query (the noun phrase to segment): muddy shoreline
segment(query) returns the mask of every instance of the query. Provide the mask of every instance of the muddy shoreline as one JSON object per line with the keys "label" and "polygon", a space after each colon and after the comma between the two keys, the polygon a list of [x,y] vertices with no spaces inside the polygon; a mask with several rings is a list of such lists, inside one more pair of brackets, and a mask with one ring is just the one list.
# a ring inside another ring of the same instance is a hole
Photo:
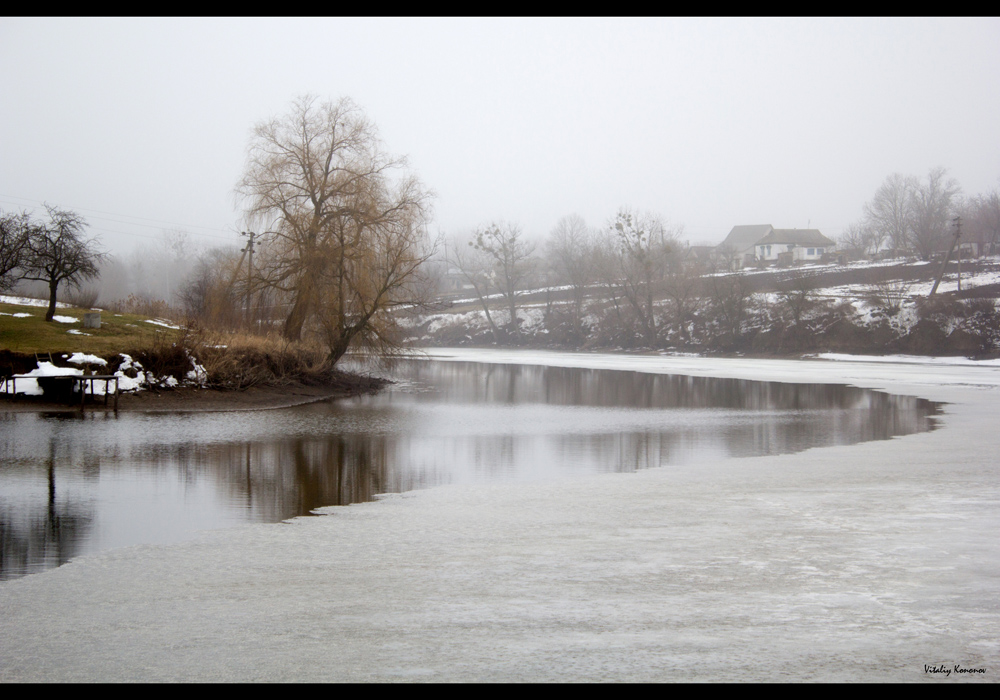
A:
{"label": "muddy shoreline", "polygon": [[[321,401],[377,392],[389,382],[379,378],[345,374],[328,383],[320,384],[295,383],[282,385],[264,385],[238,390],[185,387],[162,390],[151,389],[135,393],[122,393],[119,398],[118,410],[126,412],[200,412],[281,409]],[[20,396],[15,400],[5,396],[0,401],[0,412],[80,412],[79,403],[68,404],[34,396]],[[86,402],[85,412],[113,410],[113,398],[105,408],[102,396]]]}

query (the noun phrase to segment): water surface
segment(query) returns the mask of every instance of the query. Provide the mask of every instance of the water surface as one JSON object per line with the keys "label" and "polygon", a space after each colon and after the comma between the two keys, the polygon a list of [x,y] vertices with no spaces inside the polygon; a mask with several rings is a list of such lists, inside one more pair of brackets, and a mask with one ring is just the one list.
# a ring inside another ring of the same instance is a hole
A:
{"label": "water surface", "polygon": [[604,472],[623,472],[709,460],[795,452],[810,448],[885,439],[933,429],[939,406],[931,401],[838,385],[811,385],[638,373],[625,371],[416,360],[401,362],[393,372],[398,383],[380,394],[279,410],[188,414],[38,413],[0,413],[0,579],[54,567],[80,554],[121,546],[181,541],[199,530],[250,522],[274,522],[308,513],[317,507],[371,500],[376,495],[448,484],[552,479]]}

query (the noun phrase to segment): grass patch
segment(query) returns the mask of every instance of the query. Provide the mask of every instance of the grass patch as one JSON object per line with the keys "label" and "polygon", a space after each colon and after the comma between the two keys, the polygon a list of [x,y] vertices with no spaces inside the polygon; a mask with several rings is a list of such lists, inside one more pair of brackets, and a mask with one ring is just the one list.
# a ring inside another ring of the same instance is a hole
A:
{"label": "grass patch", "polygon": [[[153,324],[148,317],[135,314],[118,314],[108,311],[101,311],[101,329],[83,328],[83,314],[91,310],[82,308],[57,308],[56,315],[78,319],[76,323],[45,322],[46,307],[0,303],[0,348],[23,354],[44,353],[84,352],[104,357],[110,357],[120,352],[162,344],[170,345],[183,337],[184,331]],[[17,317],[13,314],[31,314],[26,317]],[[69,333],[70,329],[80,333]]]}

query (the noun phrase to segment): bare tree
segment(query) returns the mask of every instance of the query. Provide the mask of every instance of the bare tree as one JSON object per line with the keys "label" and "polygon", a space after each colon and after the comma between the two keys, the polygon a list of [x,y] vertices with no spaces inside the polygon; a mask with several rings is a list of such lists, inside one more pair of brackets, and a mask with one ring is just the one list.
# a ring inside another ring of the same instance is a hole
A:
{"label": "bare tree", "polygon": [[723,275],[714,275],[708,278],[707,288],[711,313],[723,334],[727,336],[731,344],[736,344],[743,334],[744,326],[750,315],[753,293],[746,275],[741,272]]}
{"label": "bare tree", "polygon": [[618,274],[615,283],[635,314],[642,335],[648,347],[653,347],[658,339],[659,331],[653,300],[662,290],[668,258],[676,248],[677,231],[669,230],[658,215],[648,213],[640,214],[623,207],[609,223],[608,232],[613,241]]}
{"label": "bare tree", "polygon": [[240,252],[234,248],[215,248],[206,252],[198,261],[178,295],[188,321],[199,321],[215,328],[236,328],[242,316],[236,287],[233,282],[239,272]]}
{"label": "bare tree", "polygon": [[963,225],[966,231],[965,237],[969,240],[975,240],[981,243],[981,253],[996,255],[1000,241],[1000,192],[995,189],[989,192],[970,198],[965,205],[963,215],[965,221]]}
{"label": "bare tree", "polygon": [[307,325],[319,333],[329,348],[329,360],[335,364],[352,343],[381,352],[391,346],[392,308],[422,302],[421,264],[431,256],[425,225],[431,196],[414,175],[407,173],[405,160],[384,154],[375,128],[349,99],[322,103],[308,96],[296,100],[287,116],[258,124],[251,142],[245,173],[236,190],[248,204],[247,221],[263,234],[258,273],[265,284],[287,295],[291,304],[284,326],[284,336],[291,341],[300,339]]}
{"label": "bare tree", "polygon": [[697,265],[689,261],[684,261],[678,256],[673,256],[663,287],[664,294],[669,303],[672,321],[683,343],[690,342],[691,338],[689,327],[702,303],[699,293],[702,280],[701,271]]}
{"label": "bare tree", "polygon": [[876,233],[875,229],[865,221],[849,224],[839,239],[840,247],[857,255],[865,255],[871,252],[876,254],[881,245],[882,241],[882,234]]}
{"label": "bare tree", "polygon": [[918,183],[913,190],[912,199],[912,236],[914,247],[923,260],[927,260],[939,247],[948,234],[949,224],[953,209],[953,201],[960,192],[960,187],[955,179],[946,179],[947,171],[941,167],[930,170],[926,182]]}
{"label": "bare tree", "polygon": [[475,247],[472,240],[452,246],[452,251],[449,256],[449,263],[454,265],[464,280],[473,287],[474,292],[482,308],[494,341],[498,343],[500,339],[500,332],[490,311],[489,302],[493,277],[493,262],[489,255],[484,251]]}
{"label": "bare tree", "polygon": [[523,239],[523,230],[519,225],[504,222],[494,223],[478,228],[470,245],[485,254],[492,263],[494,283],[505,299],[508,311],[508,331],[513,335],[518,334],[518,320],[516,314],[516,294],[523,289],[523,284],[532,272],[531,257],[536,247]]}
{"label": "bare tree", "polygon": [[791,277],[781,281],[777,286],[779,301],[779,312],[785,325],[799,325],[804,317],[816,304],[815,290],[816,282],[814,277],[801,274],[797,274]]}
{"label": "bare tree", "polygon": [[578,341],[582,341],[584,334],[582,321],[585,296],[589,287],[594,283],[597,277],[594,234],[580,215],[573,214],[560,219],[550,234],[547,244],[547,250],[550,263],[560,280],[564,281],[571,287],[573,303],[573,327]]}
{"label": "bare tree", "polygon": [[76,288],[85,280],[97,278],[99,274],[98,264],[106,255],[96,248],[96,241],[85,238],[86,221],[74,212],[46,205],[49,219],[48,224],[31,224],[26,259],[23,264],[24,273],[23,279],[47,282],[49,289],[49,303],[45,321],[52,321],[55,314],[58,287],[61,283]]}
{"label": "bare tree", "polygon": [[918,184],[915,178],[895,173],[886,178],[871,200],[864,205],[865,222],[881,245],[886,240],[890,241],[893,248],[903,250],[909,247],[911,238],[913,193]]}
{"label": "bare tree", "polygon": [[10,289],[19,277],[17,273],[29,250],[28,246],[32,223],[30,217],[27,213],[0,213],[0,290]]}

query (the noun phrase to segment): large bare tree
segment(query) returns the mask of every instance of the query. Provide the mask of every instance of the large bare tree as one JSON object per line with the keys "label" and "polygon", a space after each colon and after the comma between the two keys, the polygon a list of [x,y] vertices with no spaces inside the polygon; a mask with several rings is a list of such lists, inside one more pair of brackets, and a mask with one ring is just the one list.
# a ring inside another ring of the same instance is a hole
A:
{"label": "large bare tree", "polygon": [[923,260],[928,260],[932,254],[943,245],[948,236],[953,209],[953,202],[961,190],[956,180],[947,178],[947,171],[941,167],[930,170],[926,182],[919,182],[913,191],[912,202],[912,233],[914,248]]}
{"label": "large bare tree", "polygon": [[670,229],[658,215],[647,213],[639,213],[623,207],[608,224],[607,233],[611,243],[609,247],[613,254],[610,260],[616,267],[609,281],[613,284],[628,303],[638,323],[640,333],[648,347],[654,347],[661,333],[653,300],[663,293],[669,258],[676,252],[678,231]]}
{"label": "large bare tree", "polygon": [[86,222],[82,217],[74,212],[46,205],[49,221],[45,223],[30,223],[26,257],[22,264],[24,279],[46,282],[49,288],[49,302],[45,320],[51,322],[55,315],[58,287],[62,284],[72,287],[79,287],[82,281],[99,277],[98,263],[106,256],[97,247],[96,241],[85,236]]}
{"label": "large bare tree", "polygon": [[522,228],[516,224],[504,222],[495,222],[481,227],[477,230],[471,243],[472,247],[484,254],[488,260],[492,262],[492,277],[494,284],[502,295],[506,303],[508,314],[508,332],[515,337],[518,332],[516,297],[533,270],[531,257],[534,253],[535,245],[524,240]]}
{"label": "large bare tree", "polygon": [[385,154],[374,126],[350,99],[322,103],[310,95],[295,101],[288,115],[257,124],[250,146],[245,174],[236,189],[247,203],[247,222],[264,235],[261,254],[255,263],[262,283],[286,294],[290,305],[284,325],[284,337],[299,341],[305,328],[318,332],[329,349],[329,359],[335,364],[352,344],[384,351],[390,341],[394,308],[419,302],[424,291],[419,268],[431,253],[425,227],[431,195],[407,169],[405,160]]}
{"label": "large bare tree", "polygon": [[471,286],[481,306],[495,343],[499,343],[501,339],[501,334],[490,310],[489,301],[494,278],[492,258],[484,251],[475,247],[473,240],[467,241],[457,241],[448,257],[448,263],[455,266],[464,281]]}
{"label": "large bare tree", "polygon": [[904,250],[910,247],[913,221],[913,192],[919,186],[915,178],[895,173],[888,176],[870,201],[864,205],[865,223],[880,246],[884,240],[890,241],[893,248],[897,250]]}

